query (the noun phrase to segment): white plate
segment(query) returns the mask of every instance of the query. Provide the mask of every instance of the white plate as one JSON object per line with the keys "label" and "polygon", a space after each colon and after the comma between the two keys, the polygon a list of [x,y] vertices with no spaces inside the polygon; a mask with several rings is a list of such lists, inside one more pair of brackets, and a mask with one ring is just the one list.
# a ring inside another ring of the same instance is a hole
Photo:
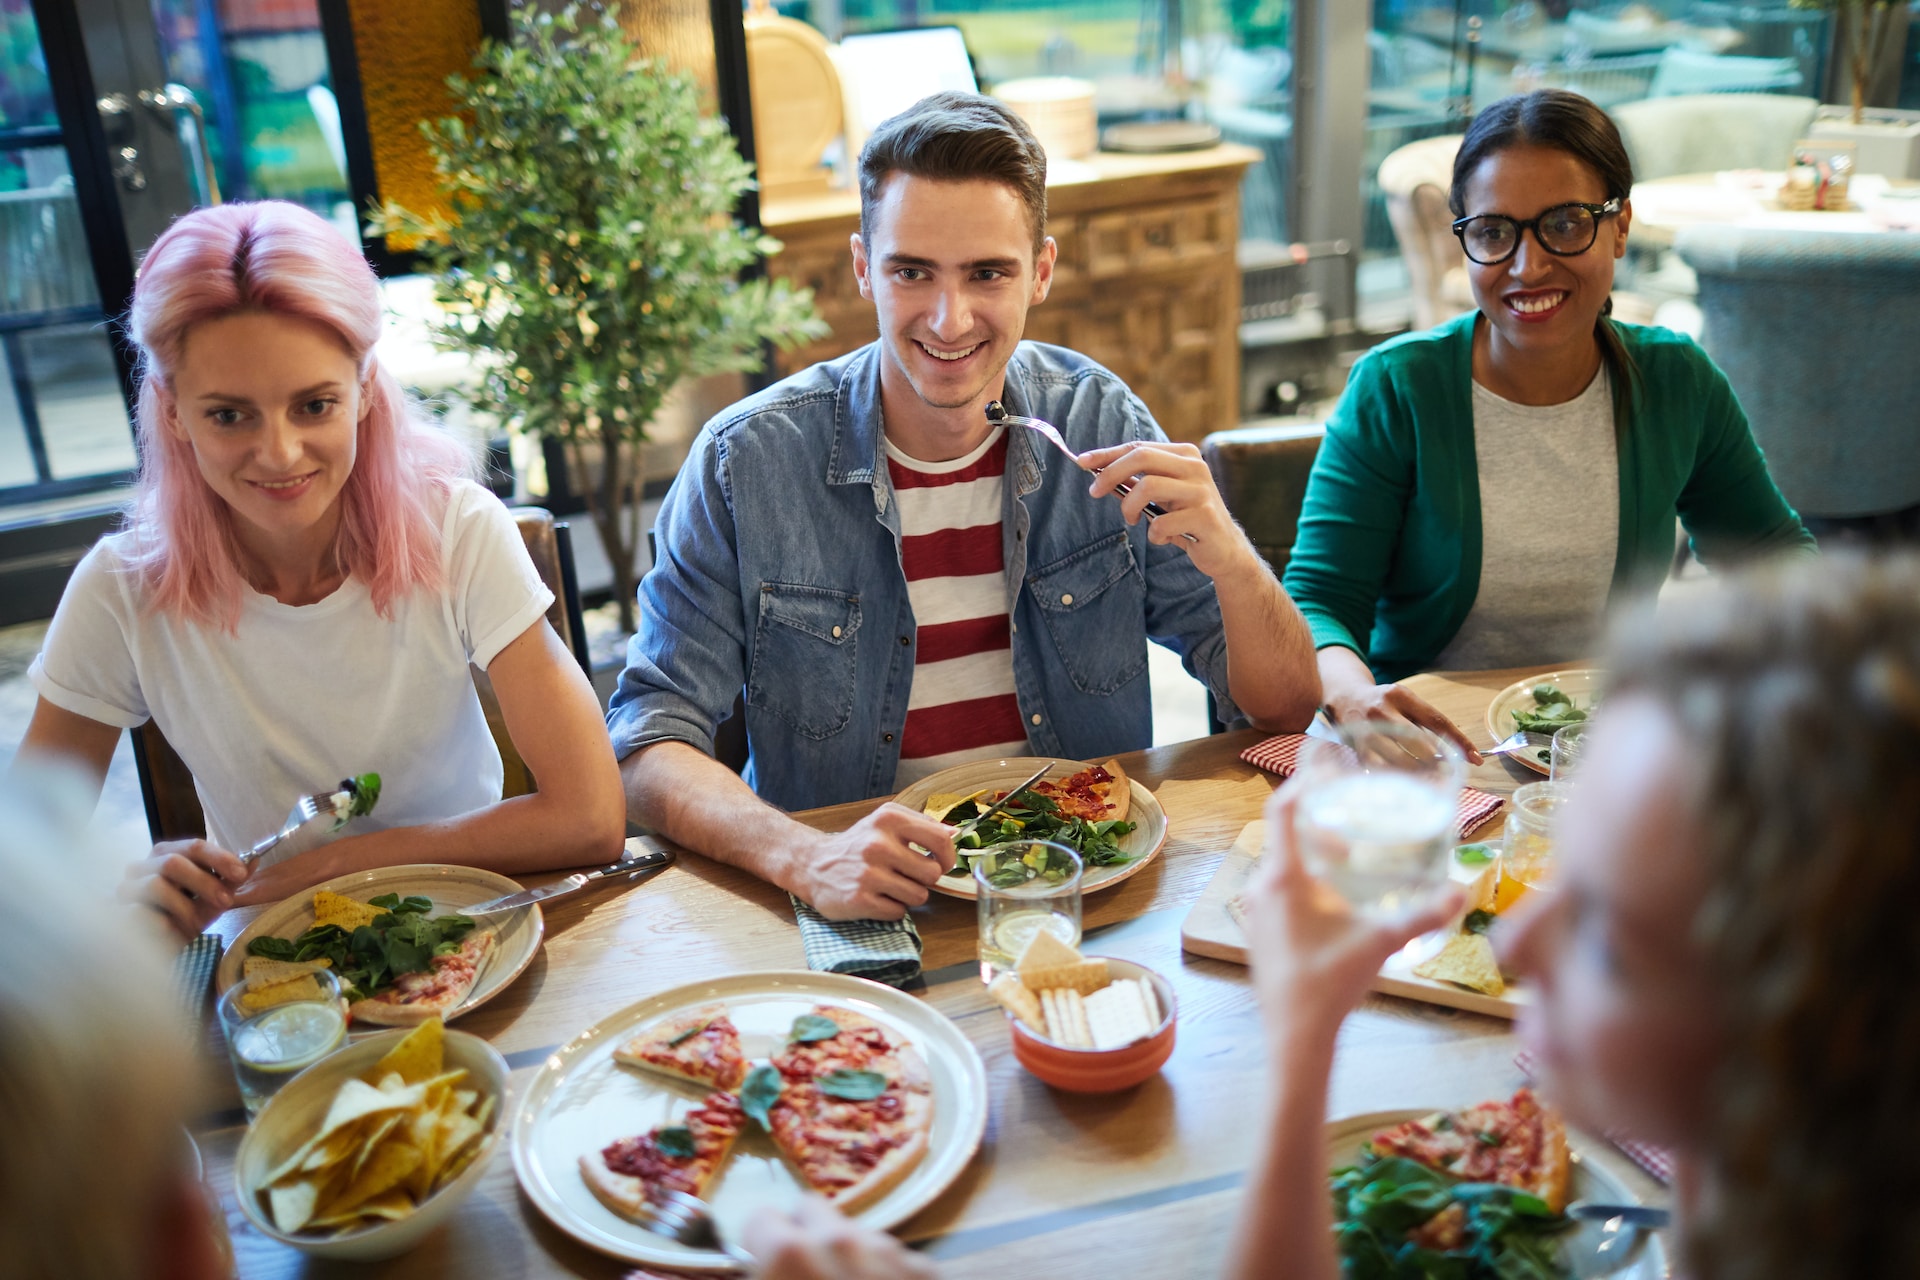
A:
{"label": "white plate", "polygon": [[[325,889],[362,902],[389,893],[430,898],[433,916],[459,912],[461,908],[520,891],[521,885],[498,874],[475,868],[441,864],[413,864],[349,873],[302,891],[268,908],[241,933],[223,955],[215,974],[217,991],[223,993],[241,978],[248,945],[255,937],[272,936],[295,940],[313,926],[313,893]],[[513,982],[528,966],[542,943],[544,917],[538,905],[478,921],[476,927],[495,930],[495,949],[465,1001],[445,1017],[449,1021],[481,1005]]]}
{"label": "white plate", "polygon": [[[971,1042],[948,1018],[915,998],[864,979],[805,971],[777,971],[737,975],[673,988],[608,1016],[550,1055],[522,1093],[510,1125],[514,1169],[525,1194],[556,1227],[591,1248],[625,1261],[695,1270],[731,1270],[735,1265],[720,1252],[691,1249],[634,1225],[605,1208],[582,1181],[578,1159],[690,1111],[705,1095],[700,1086],[620,1066],[611,1054],[639,1030],[682,1009],[716,1001],[726,1004],[749,1060],[763,1060],[785,1041],[794,1019],[822,1003],[857,1010],[916,1047],[927,1061],[933,1080],[934,1113],[930,1149],[921,1162],[891,1191],[854,1216],[867,1226],[882,1230],[900,1223],[939,1196],[963,1172],[982,1142],[989,1110],[985,1068]],[[723,1239],[736,1240],[746,1220],[762,1207],[796,1202],[802,1186],[766,1135],[750,1122],[708,1197]]]}
{"label": "white plate", "polygon": [[[1597,669],[1573,669],[1542,674],[1512,684],[1495,695],[1488,707],[1486,725],[1496,744],[1514,733],[1517,728],[1510,712],[1535,708],[1531,690],[1541,683],[1551,684],[1567,695],[1575,707],[1585,709],[1591,706],[1605,675],[1604,671]],[[1537,758],[1531,748],[1508,757],[1543,775],[1550,774],[1549,764]]]}
{"label": "white plate", "polygon": [[[1025,780],[1043,764],[1050,765],[1046,780],[1063,780],[1088,767],[1086,763],[1061,759],[1033,757],[975,761],[943,770],[908,787],[895,797],[896,802],[921,812],[930,796],[940,793],[973,793],[988,787],[1005,789]],[[1119,841],[1121,849],[1132,856],[1128,862],[1112,866],[1089,868],[1083,876],[1082,892],[1090,892],[1110,887],[1138,873],[1159,854],[1167,838],[1168,824],[1164,810],[1150,791],[1130,777],[1130,806],[1128,818],[1136,828]],[[937,892],[968,899],[978,898],[977,883],[970,877],[943,877],[933,886]]]}
{"label": "white plate", "polygon": [[[1409,1120],[1422,1119],[1440,1108],[1369,1113],[1330,1121],[1326,1128],[1328,1170],[1351,1166],[1360,1160],[1365,1142],[1376,1132]],[[1572,1163],[1568,1201],[1586,1200],[1614,1204],[1638,1204],[1642,1201],[1596,1161],[1586,1159],[1584,1153],[1599,1144],[1569,1129],[1568,1140]],[[1620,1280],[1665,1280],[1668,1270],[1660,1236],[1650,1231],[1633,1262],[1612,1274]],[[1598,1230],[1593,1224],[1586,1224],[1580,1231]]]}

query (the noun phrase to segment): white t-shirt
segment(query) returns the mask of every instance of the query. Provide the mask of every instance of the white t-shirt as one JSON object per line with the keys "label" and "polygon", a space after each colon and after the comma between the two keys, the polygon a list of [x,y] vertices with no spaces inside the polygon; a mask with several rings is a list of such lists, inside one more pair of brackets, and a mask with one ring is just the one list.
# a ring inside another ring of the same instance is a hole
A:
{"label": "white t-shirt", "polygon": [[1433,665],[1438,669],[1488,669],[1556,663],[1589,655],[1599,639],[1619,549],[1619,469],[1610,381],[1604,364],[1587,388],[1571,401],[1552,406],[1526,406],[1506,400],[1476,382],[1472,387],[1476,461],[1480,494],[1483,550],[1478,592],[1466,620]]}
{"label": "white t-shirt", "polygon": [[442,524],[444,592],[413,592],[394,602],[391,620],[377,614],[365,584],[352,577],[314,605],[290,606],[249,589],[234,634],[145,609],[140,579],[124,569],[125,533],[103,538],[77,567],[29,675],[39,695],[65,710],[115,727],[132,728],[152,718],[191,770],[214,844],[240,851],[279,829],[298,796],[334,789],[344,777],[377,771],[384,784],[376,811],[354,824],[359,831],[445,820],[497,802],[504,772],[467,667],[487,667],[499,652],[543,615],[554,597],[541,581],[507,510],[491,493],[468,481],[453,488]]}

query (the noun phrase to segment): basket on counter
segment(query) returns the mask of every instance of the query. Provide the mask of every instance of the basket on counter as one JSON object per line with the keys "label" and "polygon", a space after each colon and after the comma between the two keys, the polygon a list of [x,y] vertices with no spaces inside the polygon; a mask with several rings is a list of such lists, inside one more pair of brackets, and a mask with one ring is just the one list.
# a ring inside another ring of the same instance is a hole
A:
{"label": "basket on counter", "polygon": [[1050,159],[1079,159],[1091,154],[1098,149],[1097,113],[1095,107],[1095,87],[1092,82],[1071,77],[1051,76],[1010,80],[997,85],[993,94],[1029,123]]}

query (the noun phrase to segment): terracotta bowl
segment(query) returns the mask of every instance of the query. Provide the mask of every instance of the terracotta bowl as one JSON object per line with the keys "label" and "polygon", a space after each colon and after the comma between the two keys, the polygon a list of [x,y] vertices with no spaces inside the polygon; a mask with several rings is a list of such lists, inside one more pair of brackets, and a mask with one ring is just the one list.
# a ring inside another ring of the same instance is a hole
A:
{"label": "terracotta bowl", "polygon": [[1171,984],[1160,974],[1133,962],[1104,956],[1113,979],[1144,979],[1152,985],[1164,1017],[1153,1035],[1119,1048],[1102,1051],[1063,1047],[1038,1033],[1009,1013],[1015,1057],[1031,1074],[1050,1085],[1066,1091],[1093,1094],[1114,1092],[1136,1086],[1158,1073],[1173,1051],[1176,1037],[1177,1001]]}

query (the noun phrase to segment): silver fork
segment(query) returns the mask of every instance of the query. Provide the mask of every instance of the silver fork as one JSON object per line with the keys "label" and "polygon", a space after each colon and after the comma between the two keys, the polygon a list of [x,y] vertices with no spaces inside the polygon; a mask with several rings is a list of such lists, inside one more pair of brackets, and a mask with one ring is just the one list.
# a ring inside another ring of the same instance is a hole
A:
{"label": "silver fork", "polygon": [[1495,756],[1516,754],[1532,748],[1545,748],[1550,746],[1550,740],[1544,735],[1530,734],[1525,731],[1517,731],[1490,748],[1480,749],[1480,754],[1484,760]]}
{"label": "silver fork", "polygon": [[696,1197],[680,1191],[667,1191],[660,1201],[650,1199],[641,1205],[633,1220],[648,1231],[672,1239],[689,1248],[721,1252],[734,1261],[750,1265],[756,1261],[750,1253],[721,1239],[714,1223],[711,1207]]}
{"label": "silver fork", "polygon": [[353,799],[352,792],[343,788],[333,792],[303,796],[294,803],[282,828],[239,855],[242,864],[250,867],[262,857],[311,823],[323,818],[343,819],[350,809]]}
{"label": "silver fork", "polygon": [[[990,423],[1022,426],[1037,432],[1078,465],[1078,455],[1067,444],[1057,429],[1051,424],[1039,419],[1009,414],[997,399],[985,405],[985,413]],[[1167,510],[1155,502],[1149,502],[1144,509],[1149,519],[1167,514]],[[1133,486],[1126,481],[1115,486],[1115,493],[1122,496],[1130,494]],[[1180,536],[1190,543],[1197,543],[1198,539],[1190,533],[1184,533]]]}

